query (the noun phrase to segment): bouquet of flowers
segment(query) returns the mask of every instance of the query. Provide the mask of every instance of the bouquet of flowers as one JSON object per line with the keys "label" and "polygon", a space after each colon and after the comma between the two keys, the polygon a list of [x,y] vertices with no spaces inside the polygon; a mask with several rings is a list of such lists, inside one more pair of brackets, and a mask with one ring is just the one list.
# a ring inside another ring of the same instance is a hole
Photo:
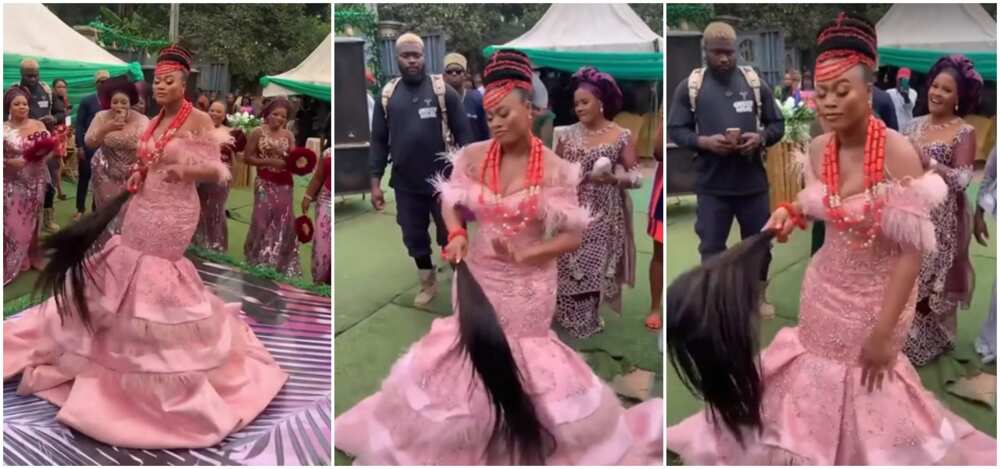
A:
{"label": "bouquet of flowers", "polygon": [[236,113],[227,115],[227,122],[230,127],[241,130],[244,134],[249,135],[253,129],[262,125],[262,119],[246,112],[238,112]]}
{"label": "bouquet of flowers", "polygon": [[46,131],[42,131],[34,133],[27,138],[27,143],[24,147],[23,154],[23,158],[30,163],[40,162],[57,148],[58,144],[58,140]]}
{"label": "bouquet of flowers", "polygon": [[816,116],[815,111],[809,108],[806,104],[804,100],[796,103],[793,97],[789,97],[782,103],[778,102],[778,107],[784,119],[785,131],[782,141],[791,143],[802,144],[808,143],[810,139],[810,127]]}

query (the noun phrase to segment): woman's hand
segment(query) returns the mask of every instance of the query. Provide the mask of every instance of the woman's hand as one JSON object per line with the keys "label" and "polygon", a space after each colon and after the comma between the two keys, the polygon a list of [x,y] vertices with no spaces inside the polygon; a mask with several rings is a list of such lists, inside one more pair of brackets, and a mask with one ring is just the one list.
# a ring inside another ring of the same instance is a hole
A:
{"label": "woman's hand", "polygon": [[301,203],[301,209],[303,214],[307,214],[310,206],[311,204],[311,200],[308,196],[304,196]]}
{"label": "woman's hand", "polygon": [[132,171],[129,176],[126,183],[126,187],[128,191],[133,193],[137,192],[142,182],[142,174],[138,171]]}
{"label": "woman's hand", "polygon": [[126,122],[124,118],[120,118],[116,113],[116,116],[108,121],[104,128],[104,132],[105,134],[109,133],[113,131],[119,131],[123,130],[126,126]]}
{"label": "woman's hand", "polygon": [[588,176],[588,180],[592,183],[600,185],[618,185],[618,180],[613,174],[607,173],[602,173],[597,175],[591,174]]}
{"label": "woman's hand", "polygon": [[442,253],[442,257],[448,262],[454,264],[458,264],[466,257],[468,250],[468,242],[465,236],[456,236],[446,245]]}
{"label": "woman's hand", "polygon": [[794,230],[796,226],[787,208],[783,207],[779,207],[774,211],[762,230],[763,231],[772,230],[776,232],[776,237],[779,242],[786,242],[789,234]]}
{"label": "woman's hand", "polygon": [[973,233],[976,240],[979,244],[985,247],[988,246],[989,235],[988,228],[985,218],[985,212],[981,207],[977,207],[973,220],[974,220],[973,227]]}
{"label": "woman's hand", "polygon": [[885,380],[892,380],[892,369],[896,358],[896,354],[892,346],[891,333],[886,333],[876,329],[868,338],[862,348],[861,362],[862,368],[861,384],[867,388],[869,393],[875,390],[880,390]]}

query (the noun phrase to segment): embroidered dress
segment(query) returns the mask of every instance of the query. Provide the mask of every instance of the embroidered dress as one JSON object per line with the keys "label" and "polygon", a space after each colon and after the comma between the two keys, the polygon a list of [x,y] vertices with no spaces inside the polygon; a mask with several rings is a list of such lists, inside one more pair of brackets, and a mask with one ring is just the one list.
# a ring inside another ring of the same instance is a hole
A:
{"label": "embroidered dress", "polygon": [[21,374],[18,394],[34,394],[60,407],[56,420],[94,439],[115,446],[152,449],[209,447],[219,443],[228,435],[246,426],[268,405],[289,378],[240,317],[240,304],[226,303],[206,289],[191,261],[183,256],[197,224],[200,209],[194,182],[167,183],[165,168],[172,164],[208,163],[216,168],[221,180],[228,170],[219,161],[219,144],[226,134],[196,137],[177,135],[165,145],[163,158],[151,168],[144,183],[125,208],[120,234],[115,234],[90,259],[91,275],[85,292],[94,332],[87,331],[74,313],[62,323],[53,298],[3,323],[4,381]]}
{"label": "embroidered dress", "polygon": [[[245,257],[250,265],[271,267],[280,273],[289,277],[301,277],[298,249],[298,241],[294,226],[293,199],[293,181],[291,173],[286,170],[276,170],[266,167],[258,167],[254,193],[254,205],[251,222],[244,248]],[[292,144],[284,138],[272,138],[266,135],[261,135],[258,145],[261,150],[269,146],[286,152]]]}
{"label": "embroidered dress", "polygon": [[[137,152],[140,135],[146,127],[149,121],[147,117],[130,109],[125,128],[119,131],[108,132],[104,137],[103,141],[91,161],[92,177],[91,181],[95,206],[99,208],[126,190],[126,184],[130,168],[137,160]],[[103,127],[115,117],[113,111],[105,110],[97,114],[87,132],[85,139],[88,144],[95,143],[97,131]]]}
{"label": "embroidered dress", "polygon": [[918,306],[912,329],[904,350],[906,354],[916,366],[923,366],[953,347],[957,326],[957,309],[968,307],[974,283],[969,251],[971,235],[971,214],[965,191],[972,177],[976,146],[972,126],[963,123],[951,141],[933,140],[927,133],[927,116],[916,119],[907,133],[918,147],[924,159],[938,161],[934,171],[940,173],[949,188],[945,202],[930,212],[935,228],[938,250],[924,256],[920,272],[918,298]]}
{"label": "embroidered dress", "polygon": [[[3,253],[4,271],[4,286],[12,281],[22,272],[30,269],[31,259],[36,253],[31,252],[37,238],[38,220],[46,188],[49,183],[49,173],[44,162],[28,163],[19,170],[3,169],[4,197],[3,227],[4,249]],[[26,136],[22,136],[18,130],[10,127],[5,121],[3,138],[4,150],[3,156],[5,160],[21,158],[27,141]]]}
{"label": "embroidered dress", "polygon": [[[575,337],[588,337],[600,331],[604,327],[599,312],[600,305],[605,302],[616,312],[621,313],[621,285],[634,286],[635,252],[630,198],[625,190],[615,186],[584,183],[579,187],[579,203],[590,209],[596,219],[585,230],[580,248],[575,251],[561,255],[558,265],[559,279],[557,322]],[[619,139],[612,143],[586,147],[584,140],[584,127],[578,123],[565,130],[556,146],[559,156],[568,161],[579,164],[584,174],[590,174],[598,158],[605,157],[611,161],[612,166],[623,164],[625,152],[634,152],[628,129],[622,129]]]}
{"label": "embroidered dress", "polygon": [[330,150],[327,148],[320,163],[325,179],[319,194],[315,202],[315,232],[313,242],[312,277],[315,284],[331,284],[331,269],[332,261],[331,250],[332,242],[331,238],[332,228],[332,196],[331,187],[332,183],[331,164],[332,160]]}
{"label": "embroidered dress", "polygon": [[[539,419],[556,440],[556,452],[545,461],[547,465],[662,465],[663,400],[653,399],[624,410],[613,390],[600,380],[576,352],[564,344],[550,328],[556,309],[557,267],[555,259],[541,266],[514,264],[496,256],[492,240],[506,236],[503,217],[481,203],[479,176],[461,150],[455,157],[451,180],[437,182],[444,207],[462,205],[476,215],[478,230],[471,238],[466,263],[493,305]],[[452,292],[453,316],[434,320],[430,331],[396,363],[380,390],[335,419],[336,447],[353,456],[359,465],[444,465],[465,466],[509,463],[506,448],[484,456],[492,429],[492,409],[483,387],[470,362],[457,347],[459,329],[456,289]],[[589,213],[578,204],[577,191],[581,177],[577,165],[553,158],[546,161],[537,217],[508,239],[517,247],[533,244],[559,228],[580,229],[590,221]],[[526,189],[501,199],[508,214],[529,194]]]}
{"label": "embroidered dress", "polygon": [[[880,390],[869,393],[861,384],[861,348],[877,323],[894,263],[904,246],[927,253],[935,252],[935,227],[930,213],[947,198],[948,188],[937,174],[927,174],[919,178],[883,183],[878,196],[884,200],[880,231],[869,249],[847,244],[849,235],[827,222],[829,233],[825,242],[809,263],[802,285],[799,326],[782,329],[760,357],[764,389],[762,404],[762,433],[744,431],[744,447],[723,426],[712,424],[704,410],[667,429],[667,445],[689,465],[994,465],[996,460],[996,441],[949,411],[923,386],[915,369],[901,352],[914,315],[917,293],[915,284],[892,335],[892,345],[898,356]],[[823,198],[825,186],[806,165],[806,188],[797,196],[805,214],[816,219],[827,219]],[[861,217],[864,210],[864,194],[843,198],[843,208],[851,218]]]}
{"label": "embroidered dress", "polygon": [[[201,205],[201,214],[193,240],[194,245],[219,252],[228,252],[228,229],[225,211],[230,189],[229,183],[224,184],[207,182],[196,185]],[[222,148],[222,161],[231,170],[235,155],[232,147],[227,145]]]}

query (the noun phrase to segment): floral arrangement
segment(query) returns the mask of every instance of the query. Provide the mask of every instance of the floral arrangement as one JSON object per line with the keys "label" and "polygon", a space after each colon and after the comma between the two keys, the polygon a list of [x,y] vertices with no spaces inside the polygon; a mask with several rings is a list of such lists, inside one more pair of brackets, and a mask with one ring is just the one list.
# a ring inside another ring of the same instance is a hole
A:
{"label": "floral arrangement", "polygon": [[262,125],[262,119],[246,112],[238,112],[236,113],[227,115],[227,120],[229,127],[241,130],[245,135],[249,135],[253,129]]}
{"label": "floral arrangement", "polygon": [[303,147],[296,147],[286,153],[286,162],[288,171],[296,175],[301,176],[307,175],[312,172],[315,167],[317,160],[316,154],[310,149]]}
{"label": "floral arrangement", "polygon": [[296,218],[294,224],[298,239],[300,243],[307,243],[312,241],[314,232],[314,227],[310,218],[306,214]]}
{"label": "floral arrangement", "polygon": [[32,163],[41,161],[48,155],[56,150],[58,146],[58,140],[46,131],[41,131],[34,133],[27,138],[27,144],[24,146],[23,157],[27,162]]}
{"label": "floral arrangement", "polygon": [[807,143],[810,139],[810,128],[816,117],[815,111],[807,106],[805,100],[796,103],[793,97],[788,97],[783,103],[778,101],[778,107],[784,119],[785,131],[782,141],[790,143],[803,144]]}

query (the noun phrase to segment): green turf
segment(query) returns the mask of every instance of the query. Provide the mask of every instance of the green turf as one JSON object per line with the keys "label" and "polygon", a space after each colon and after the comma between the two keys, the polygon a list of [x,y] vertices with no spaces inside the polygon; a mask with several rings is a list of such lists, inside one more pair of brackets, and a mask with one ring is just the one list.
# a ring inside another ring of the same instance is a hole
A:
{"label": "green turf", "polygon": [[[245,260],[243,249],[249,227],[253,205],[253,188],[233,188],[227,200],[227,206],[232,216],[228,221],[229,248],[227,254],[238,260]],[[66,200],[55,199],[56,223],[63,227],[68,225],[76,211],[75,204],[76,185],[68,181],[62,181],[62,190],[67,196]],[[36,271],[29,271],[22,274],[4,288],[3,297],[5,305],[30,293],[37,275]],[[312,280],[311,274],[312,243],[306,243],[299,246],[299,256],[304,278],[308,281]],[[294,195],[294,211],[299,216],[299,207],[304,190],[302,181],[297,180]],[[90,206],[92,191],[88,191],[87,207]],[[310,218],[314,213],[311,208]]]}
{"label": "green turf", "polygon": [[[335,284],[339,293],[335,298],[335,415],[342,413],[378,389],[394,361],[428,330],[433,319],[451,314],[449,268],[439,275],[439,294],[426,309],[416,309],[411,305],[418,288],[416,268],[406,253],[399,228],[396,224],[392,191],[386,189],[387,205],[382,213],[375,212],[367,199],[357,195],[335,200]],[[608,379],[637,367],[654,372],[657,376],[655,395],[662,395],[662,356],[657,346],[658,337],[645,329],[644,321],[649,309],[648,267],[653,245],[645,232],[651,178],[647,177],[644,188],[629,192],[634,199],[633,216],[638,251],[635,288],[623,291],[624,312],[621,317],[605,309],[606,328],[603,333],[585,340],[576,340],[561,334],[565,341],[580,352],[600,377]],[[349,464],[351,460],[338,451],[335,456],[335,465]]]}
{"label": "green turf", "polygon": [[[982,365],[971,346],[986,316],[996,269],[996,246],[983,247],[973,242],[971,252],[973,267],[977,273],[974,298],[968,310],[960,311],[956,349],[925,367],[917,369],[925,387],[932,392],[950,409],[980,430],[995,437],[997,416],[996,411],[985,405],[960,398],[947,392],[945,386],[964,375],[969,375],[981,371],[996,375],[996,365]],[[765,347],[782,327],[793,326],[797,323],[799,293],[810,252],[810,236],[808,232],[799,232],[785,244],[776,244],[773,253],[774,259],[770,272],[770,283],[767,293],[768,300],[776,307],[776,319],[762,322],[761,341]],[[695,201],[693,197],[668,198],[667,209],[667,278],[671,280],[698,263],[697,237],[693,230]],[[672,426],[704,407],[683,385],[673,367],[668,365],[666,372],[667,400],[667,423]],[[735,222],[729,243],[736,243],[740,237]],[[672,452],[668,457],[668,465],[683,464]],[[990,220],[990,233],[995,235],[996,223]],[[978,187],[974,184],[970,189],[970,197]]]}

